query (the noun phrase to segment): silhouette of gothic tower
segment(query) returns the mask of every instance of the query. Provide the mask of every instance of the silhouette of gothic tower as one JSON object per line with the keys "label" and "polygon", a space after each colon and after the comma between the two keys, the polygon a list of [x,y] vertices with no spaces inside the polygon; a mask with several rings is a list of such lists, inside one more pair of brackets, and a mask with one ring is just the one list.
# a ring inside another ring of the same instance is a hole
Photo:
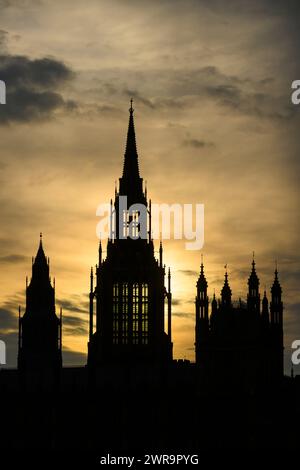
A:
{"label": "silhouette of gothic tower", "polygon": [[282,289],[280,283],[279,283],[277,266],[276,265],[274,281],[271,290],[270,315],[270,337],[271,343],[273,350],[273,373],[276,378],[280,378],[283,374],[284,370],[283,355],[284,348],[283,341],[283,312],[282,293]]}
{"label": "silhouette of gothic tower", "polygon": [[200,275],[197,284],[196,309],[196,331],[195,340],[196,363],[203,379],[209,379],[214,386],[223,385],[235,387],[239,383],[250,390],[257,385],[278,382],[283,378],[283,316],[282,291],[278,278],[278,273],[276,267],[274,283],[271,289],[272,298],[269,311],[269,305],[265,290],[261,305],[259,289],[259,279],[256,272],[255,260],[253,256],[252,267],[248,281],[247,303],[232,300],[232,292],[228,281],[227,264],[226,267],[224,284],[221,290],[221,298],[218,302],[214,294],[211,306],[211,316],[208,315],[209,305],[207,292],[208,286],[204,273],[203,263],[201,263]]}
{"label": "silhouette of gothic tower", "polygon": [[207,347],[207,343],[209,339],[209,322],[208,309],[209,301],[207,293],[207,289],[208,285],[205,277],[203,261],[202,260],[200,268],[200,274],[197,283],[197,293],[195,301],[196,309],[196,362],[204,365],[207,360],[206,353]]}
{"label": "silhouette of gothic tower", "polygon": [[269,327],[269,305],[266,293],[266,290],[264,290],[264,294],[262,302],[262,312],[261,316],[263,328],[266,329]]}
{"label": "silhouette of gothic tower", "polygon": [[259,319],[260,311],[260,304],[259,283],[259,279],[256,272],[255,265],[254,255],[253,254],[252,269],[252,270],[248,280],[248,289],[247,302],[248,310],[251,312]]}
{"label": "silhouette of gothic tower", "polygon": [[232,296],[232,292],[230,287],[229,285],[228,278],[227,265],[226,268],[224,281],[224,284],[221,291],[221,305],[222,309],[228,311],[231,309],[232,305],[231,300]]}
{"label": "silhouette of gothic tower", "polygon": [[[135,134],[132,100],[129,112],[129,122],[124,160],[123,173],[119,181],[119,191],[115,190],[115,199],[111,216],[112,228],[107,244],[107,255],[105,260],[102,259],[102,251],[101,240],[99,247],[99,261],[96,270],[96,285],[94,289],[94,274],[91,270],[90,301],[90,326],[88,350],[88,366],[94,366],[107,363],[159,363],[172,361],[171,320],[171,276],[168,272],[168,290],[164,286],[165,270],[163,263],[163,252],[161,243],[159,250],[159,260],[155,259],[151,228],[151,202],[147,198],[147,192],[143,190],[143,180],[140,176]],[[165,315],[164,311],[165,299],[168,303],[168,331],[165,333]],[[96,303],[96,323],[94,332],[94,299]],[[124,208],[125,196],[127,200]]]}
{"label": "silhouette of gothic tower", "polygon": [[51,283],[49,276],[49,258],[47,261],[42,244],[42,235],[40,235],[40,242],[37,254],[32,264],[32,277],[29,285],[26,284],[26,309],[22,318],[19,311],[19,333],[18,366],[19,370],[26,372],[36,371],[55,372],[61,368],[62,364],[62,314],[60,314],[60,319],[56,316],[55,307],[55,290]]}

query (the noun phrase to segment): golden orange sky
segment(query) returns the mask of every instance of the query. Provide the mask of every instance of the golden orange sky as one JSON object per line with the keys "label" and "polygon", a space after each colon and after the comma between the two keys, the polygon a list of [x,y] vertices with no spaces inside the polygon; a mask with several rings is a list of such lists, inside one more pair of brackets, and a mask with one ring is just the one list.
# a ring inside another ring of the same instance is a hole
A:
{"label": "golden orange sky", "polygon": [[[121,177],[130,96],[134,99],[136,129],[141,175],[148,184],[148,196],[156,203],[203,203],[205,207],[205,244],[202,250],[210,295],[219,293],[223,282],[224,264],[228,262],[229,276],[234,298],[246,297],[248,275],[254,250],[262,289],[266,286],[269,293],[277,258],[283,291],[286,356],[286,372],[289,373],[290,347],[292,340],[300,338],[299,251],[299,109],[290,103],[291,82],[300,77],[297,49],[299,34],[292,10],[279,1],[165,1],[60,1],[0,1],[1,11],[0,36],[0,79],[5,79],[7,86],[7,105],[0,106],[0,336],[8,342],[8,365],[16,364],[16,318],[18,305],[25,306],[25,276],[31,272],[31,256],[35,255],[42,230],[46,255],[50,257],[51,275],[56,277],[57,307],[63,306],[65,364],[82,364],[85,360],[87,345],[89,270],[97,261],[96,208],[114,196],[114,181]],[[164,241],[164,261],[172,270],[174,356],[194,360],[194,298],[201,253],[185,250],[184,241]]]}

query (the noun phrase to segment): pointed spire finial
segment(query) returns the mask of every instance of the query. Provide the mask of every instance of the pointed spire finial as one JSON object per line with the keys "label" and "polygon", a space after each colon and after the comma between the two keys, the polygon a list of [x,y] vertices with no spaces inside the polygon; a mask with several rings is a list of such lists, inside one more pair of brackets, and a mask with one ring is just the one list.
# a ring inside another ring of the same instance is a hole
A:
{"label": "pointed spire finial", "polygon": [[49,274],[49,257],[47,261],[47,256],[46,258],[45,254],[42,241],[42,232],[40,232],[40,240],[36,256],[35,258],[32,258],[32,265],[43,265],[45,269],[45,273],[47,270]]}
{"label": "pointed spire finial", "polygon": [[129,110],[130,114],[133,114],[134,110],[133,105],[133,100],[131,97],[130,102],[130,106]]}
{"label": "pointed spire finial", "polygon": [[225,281],[227,281],[228,277],[228,265],[227,262],[224,266],[225,272]]}
{"label": "pointed spire finial", "polygon": [[200,273],[203,274],[204,274],[204,270],[203,259],[203,253],[201,253],[201,258]]}
{"label": "pointed spire finial", "polygon": [[253,251],[252,266],[254,271],[255,267],[255,252]]}
{"label": "pointed spire finial", "polygon": [[227,262],[224,267],[225,269],[225,277],[224,284],[222,288],[221,293],[222,303],[228,305],[232,304],[231,303],[231,300],[232,292],[228,281]]}
{"label": "pointed spire finial", "polygon": [[120,181],[119,189],[120,195],[127,195],[129,202],[131,199],[131,203],[138,202],[137,199],[140,198],[144,198],[143,189],[142,179],[140,177],[139,172],[138,155],[137,150],[135,133],[133,109],[131,100],[131,106],[129,109],[129,121],[127,135],[124,158],[123,170],[122,177]]}

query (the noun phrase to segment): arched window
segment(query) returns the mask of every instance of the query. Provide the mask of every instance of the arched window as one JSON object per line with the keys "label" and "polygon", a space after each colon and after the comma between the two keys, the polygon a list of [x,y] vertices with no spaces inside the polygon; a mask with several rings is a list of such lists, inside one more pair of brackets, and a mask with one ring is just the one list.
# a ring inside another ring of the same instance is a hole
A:
{"label": "arched window", "polygon": [[[148,326],[148,283],[134,283],[130,285],[127,283],[114,283],[113,286],[113,344],[128,344],[131,336],[133,345],[144,344],[148,344],[149,327]],[[129,333],[129,325],[132,329]]]}
{"label": "arched window", "polygon": [[139,342],[139,285],[138,283],[134,283],[132,293],[133,297],[132,308],[133,306],[132,317],[132,340],[133,344],[138,344]]}
{"label": "arched window", "polygon": [[149,334],[148,327],[148,284],[144,283],[143,283],[141,287],[142,287],[141,306],[141,334],[142,344],[148,344],[148,332]]}
{"label": "arched window", "polygon": [[113,284],[113,344],[118,344],[119,330],[119,285],[120,284],[117,283]]}
{"label": "arched window", "polygon": [[122,286],[122,306],[121,327],[121,343],[123,344],[127,344],[128,342],[128,290],[128,283],[123,283]]}

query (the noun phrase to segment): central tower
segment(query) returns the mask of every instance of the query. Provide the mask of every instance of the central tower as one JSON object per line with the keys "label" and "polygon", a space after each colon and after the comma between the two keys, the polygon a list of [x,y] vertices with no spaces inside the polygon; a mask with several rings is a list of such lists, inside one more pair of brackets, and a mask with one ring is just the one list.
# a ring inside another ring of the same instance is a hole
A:
{"label": "central tower", "polygon": [[[99,246],[99,261],[96,270],[96,285],[94,289],[94,273],[91,269],[90,308],[90,326],[88,350],[88,366],[95,366],[107,363],[165,363],[172,360],[171,320],[171,303],[170,272],[168,276],[168,289],[165,288],[165,268],[163,264],[163,253],[161,243],[159,250],[159,260],[155,259],[151,228],[151,204],[143,187],[143,180],[140,176],[134,124],[134,112],[131,101],[129,112],[129,121],[122,176],[119,180],[119,190],[115,192],[115,199],[113,205],[113,212],[115,223],[107,243],[107,255],[105,260],[102,259],[102,251],[101,240]],[[168,303],[168,331],[165,333],[165,299]],[[139,207],[143,207],[146,216],[143,224]],[[125,196],[127,200],[125,209],[123,204]],[[96,315],[94,315],[94,306],[96,302]]]}

